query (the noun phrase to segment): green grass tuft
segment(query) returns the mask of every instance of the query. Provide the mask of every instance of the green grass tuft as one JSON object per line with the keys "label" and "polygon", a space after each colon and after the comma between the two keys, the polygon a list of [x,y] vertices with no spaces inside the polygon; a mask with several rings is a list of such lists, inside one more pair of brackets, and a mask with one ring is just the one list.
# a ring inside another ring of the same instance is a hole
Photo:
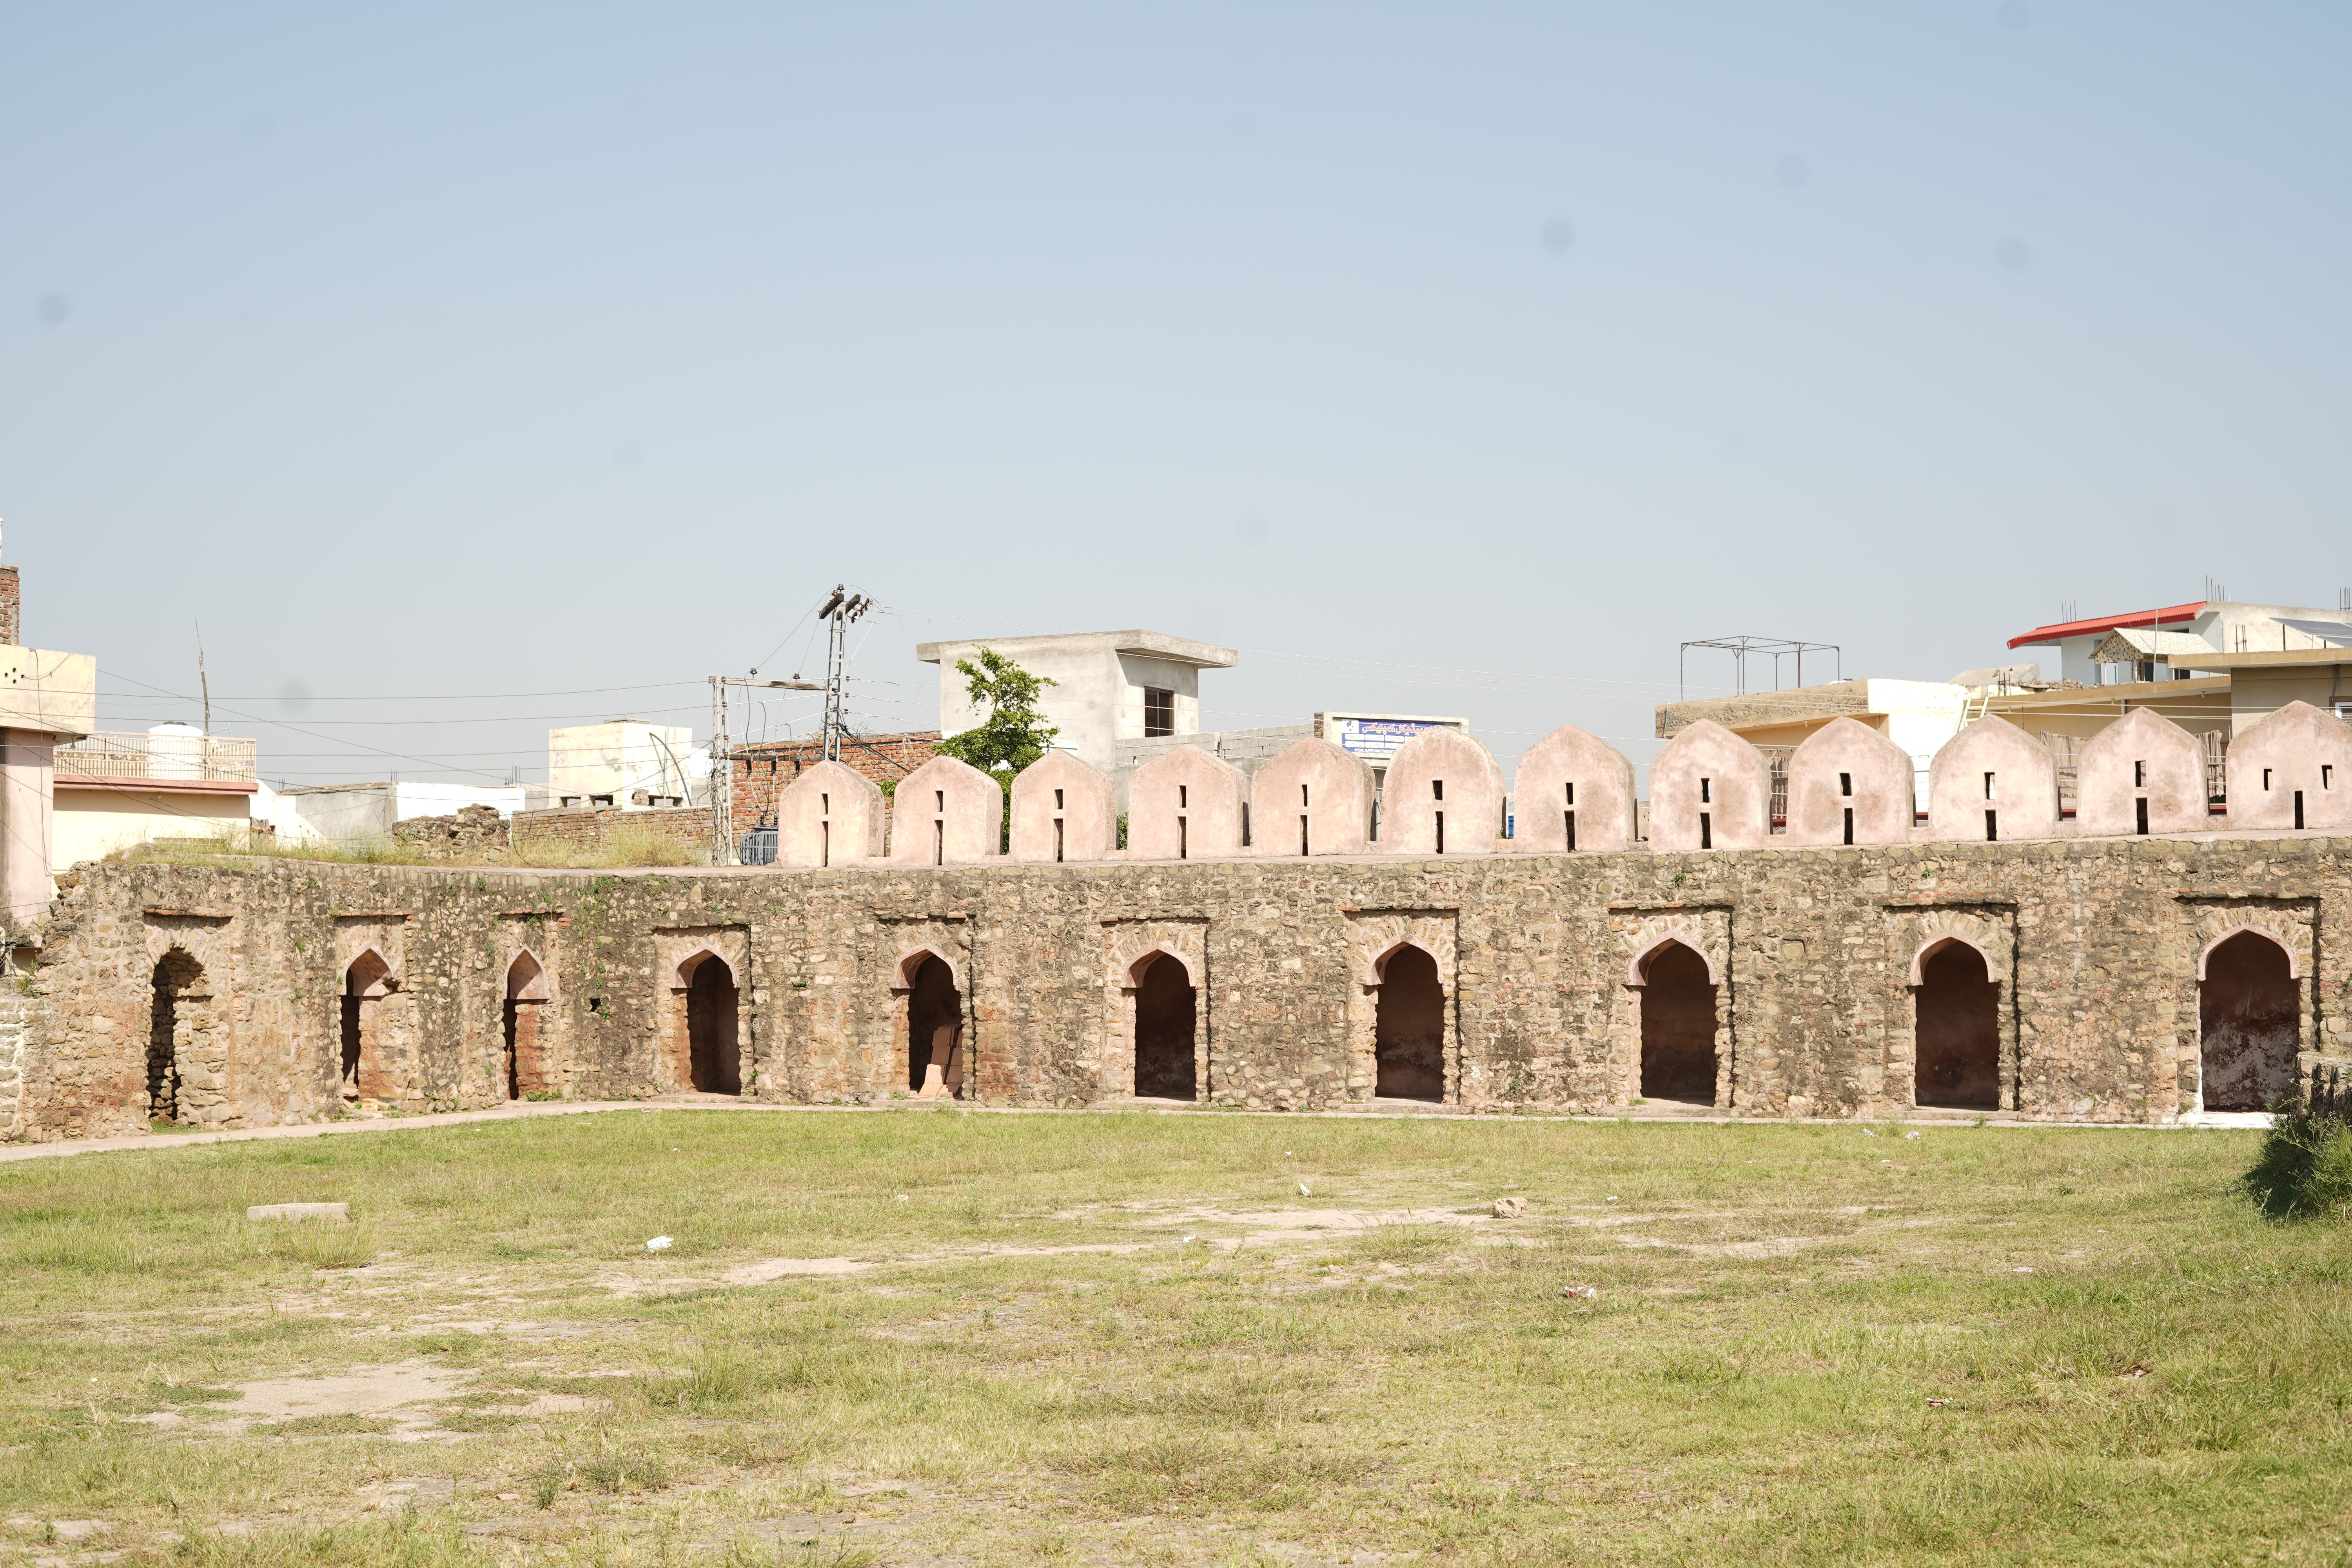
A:
{"label": "green grass tuft", "polygon": [[2338,1115],[2317,1112],[2299,1100],[2281,1104],[2242,1184],[2248,1195],[2268,1214],[2284,1218],[2352,1217],[2352,1124]]}

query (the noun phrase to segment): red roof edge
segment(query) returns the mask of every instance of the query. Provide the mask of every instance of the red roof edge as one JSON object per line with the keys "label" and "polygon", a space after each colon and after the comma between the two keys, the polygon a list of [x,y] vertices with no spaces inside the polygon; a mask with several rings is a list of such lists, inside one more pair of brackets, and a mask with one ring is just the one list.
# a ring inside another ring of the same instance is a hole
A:
{"label": "red roof edge", "polygon": [[2144,610],[2117,616],[2080,620],[2041,626],[2009,640],[2007,646],[2011,649],[2029,645],[2051,644],[2071,637],[2105,634],[2121,627],[2155,626],[2163,623],[2186,624],[2207,607],[2208,602],[2200,601],[2158,609]]}

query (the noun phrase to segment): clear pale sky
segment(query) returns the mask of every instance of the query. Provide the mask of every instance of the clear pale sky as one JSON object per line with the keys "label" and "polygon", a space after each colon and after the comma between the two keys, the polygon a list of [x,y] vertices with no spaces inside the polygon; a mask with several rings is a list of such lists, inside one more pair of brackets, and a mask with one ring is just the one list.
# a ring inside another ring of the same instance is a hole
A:
{"label": "clear pale sky", "polygon": [[[258,735],[270,778],[538,777],[548,724],[632,713],[707,727],[704,675],[803,668],[804,611],[844,579],[880,599],[855,662],[862,722],[886,730],[936,721],[927,637],[1145,626],[1243,647],[1244,668],[1205,678],[1210,726],[1267,725],[1334,706],[1467,715],[1504,758],[1564,720],[1642,745],[1684,639],[1747,632],[1842,643],[1844,672],[1942,679],[2078,600],[2084,615],[2197,599],[2209,574],[2240,598],[2328,605],[2352,578],[2352,11],[2339,5],[2092,3],[1339,5],[40,5],[0,10],[0,510],[33,644],[97,654],[110,728],[194,715],[194,662],[201,617],[219,730]],[[761,714],[771,733],[814,712],[798,698]]]}

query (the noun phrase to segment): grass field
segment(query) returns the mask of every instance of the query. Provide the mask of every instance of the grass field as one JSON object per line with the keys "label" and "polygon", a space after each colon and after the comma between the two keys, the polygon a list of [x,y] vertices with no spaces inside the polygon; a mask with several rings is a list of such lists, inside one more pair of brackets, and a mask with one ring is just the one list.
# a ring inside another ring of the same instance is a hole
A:
{"label": "grass field", "polygon": [[[2352,1230],[2268,1219],[2233,1190],[2256,1133],[1812,1126],[1082,1114],[1010,1116],[935,1110],[870,1113],[618,1112],[312,1139],[177,1147],[0,1165],[0,1560],[287,1563],[2342,1563],[2352,1542]],[[248,1203],[347,1199],[352,1225],[247,1225]]]}

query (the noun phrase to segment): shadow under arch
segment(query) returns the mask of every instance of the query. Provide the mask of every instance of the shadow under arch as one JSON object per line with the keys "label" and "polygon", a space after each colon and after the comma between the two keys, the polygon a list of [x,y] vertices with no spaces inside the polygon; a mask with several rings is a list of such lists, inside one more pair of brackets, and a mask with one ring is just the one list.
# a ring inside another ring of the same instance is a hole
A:
{"label": "shadow under arch", "polygon": [[347,1102],[387,1098],[382,1031],[383,1002],[399,987],[390,962],[372,944],[362,949],[346,966],[341,999],[341,1098]]}
{"label": "shadow under arch", "polygon": [[2294,951],[2274,933],[2256,926],[2241,926],[2217,938],[2200,957],[2200,1110],[2210,1111],[2259,1111],[2294,1090],[2303,1028],[2302,982]]}
{"label": "shadow under arch", "polygon": [[1910,970],[1914,1013],[1914,1104],[1921,1107],[1996,1110],[2000,1106],[2000,1009],[2002,988],[1990,956],[1970,937],[1958,932],[1932,933],[1914,955]]}
{"label": "shadow under arch", "polygon": [[184,1070],[196,1037],[209,1021],[210,984],[202,964],[184,948],[174,946],[164,952],[152,968],[150,1032],[146,1060],[148,1118],[152,1121],[175,1124],[183,1120],[181,1088]]}
{"label": "shadow under arch", "polygon": [[1677,938],[1667,937],[1651,946],[1634,959],[1627,984],[1635,991],[1640,1016],[1640,1093],[1643,1099],[1710,1106],[1718,1104],[1719,1062],[1717,1047],[1719,984],[1713,966],[1704,952]]}
{"label": "shadow under arch", "polygon": [[741,1094],[740,990],[734,969],[724,957],[706,946],[679,961],[675,972],[674,997],[682,1006],[685,1079],[688,1087],[698,1092],[734,1095]]}
{"label": "shadow under arch", "polygon": [[1133,1051],[1132,1089],[1136,1097],[1196,1101],[1200,1099],[1198,985],[1189,963],[1167,944],[1156,944],[1127,965],[1125,992],[1131,1005]]}
{"label": "shadow under arch", "polygon": [[1445,1091],[1446,994],[1436,956],[1418,942],[1407,939],[1391,944],[1366,965],[1372,978],[1366,984],[1377,987],[1374,1013],[1374,1094],[1379,1098],[1443,1102]]}
{"label": "shadow under arch", "polygon": [[536,955],[526,948],[517,953],[508,967],[502,1009],[503,1057],[501,1079],[506,1099],[512,1100],[552,1092],[552,1077],[546,1037],[551,987],[547,971]]}

